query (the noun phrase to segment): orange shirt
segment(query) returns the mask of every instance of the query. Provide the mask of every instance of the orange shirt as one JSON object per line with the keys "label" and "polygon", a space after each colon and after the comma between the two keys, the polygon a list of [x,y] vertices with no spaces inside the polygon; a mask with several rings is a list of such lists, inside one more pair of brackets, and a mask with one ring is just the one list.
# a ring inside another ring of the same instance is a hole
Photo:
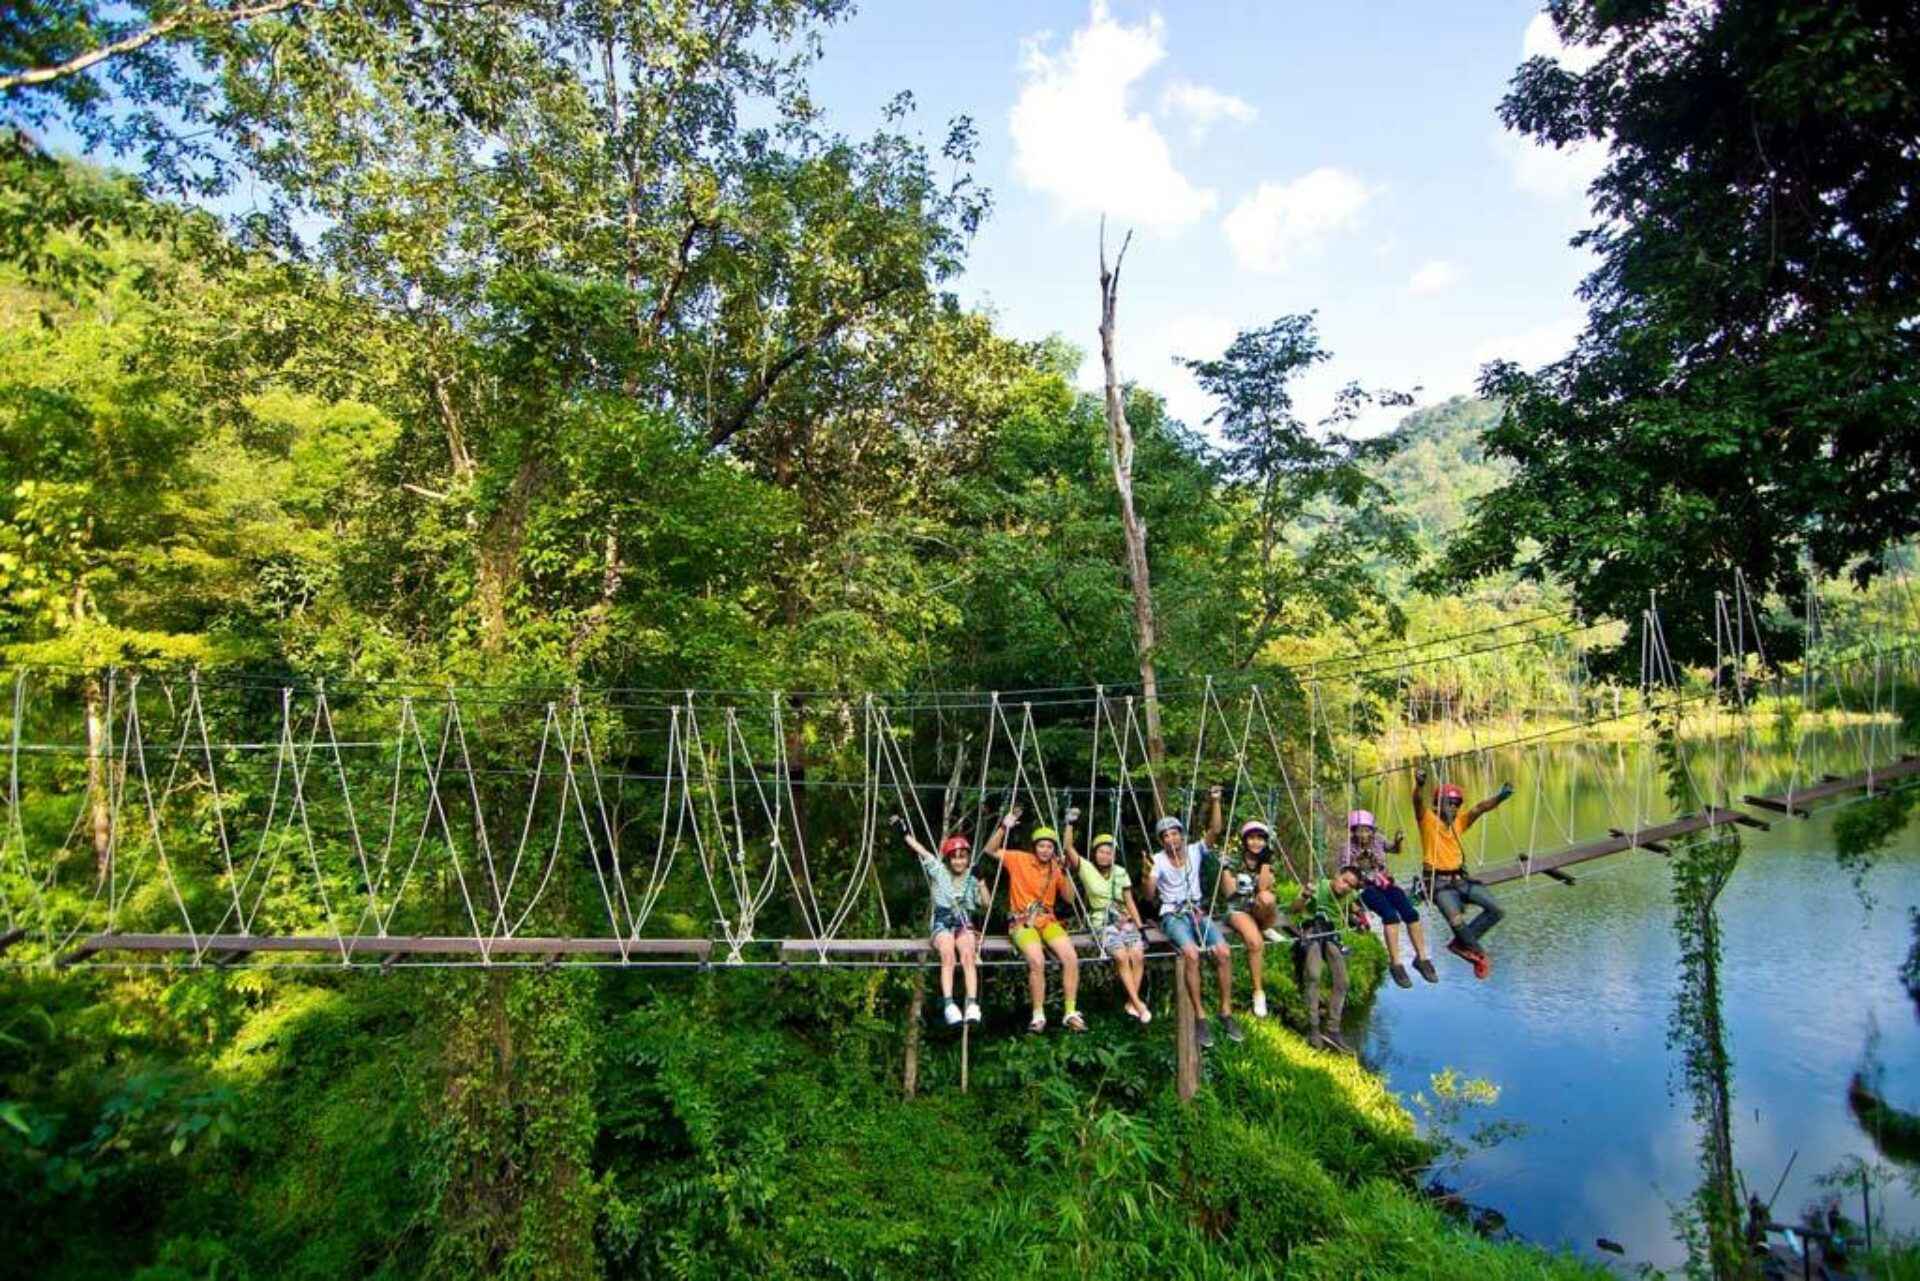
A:
{"label": "orange shirt", "polygon": [[1009,888],[1008,909],[1010,915],[1019,916],[1034,908],[1049,915],[1053,912],[1056,896],[1066,883],[1060,855],[1044,865],[1033,853],[1023,850],[1009,849],[1004,851],[1004,864]]}
{"label": "orange shirt", "polygon": [[1464,808],[1456,812],[1451,826],[1443,822],[1436,809],[1427,806],[1420,815],[1418,821],[1424,868],[1431,871],[1449,872],[1463,869],[1465,860],[1460,836],[1472,825],[1472,813]]}

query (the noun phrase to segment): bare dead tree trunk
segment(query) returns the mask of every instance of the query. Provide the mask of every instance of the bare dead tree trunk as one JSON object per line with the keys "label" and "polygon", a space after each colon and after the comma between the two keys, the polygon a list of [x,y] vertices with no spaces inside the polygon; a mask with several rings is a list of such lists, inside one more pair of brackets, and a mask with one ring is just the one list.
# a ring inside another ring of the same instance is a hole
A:
{"label": "bare dead tree trunk", "polygon": [[91,839],[95,857],[96,883],[104,883],[108,877],[112,845],[109,796],[109,772],[106,759],[107,731],[103,708],[104,693],[98,676],[90,673],[85,679],[83,691],[87,737],[86,773],[90,811]]}
{"label": "bare dead tree trunk", "polygon": [[1165,753],[1154,660],[1156,641],[1145,527],[1136,510],[1133,491],[1134,438],[1126,418],[1115,353],[1115,326],[1120,272],[1132,235],[1128,232],[1110,269],[1107,260],[1103,219],[1100,248],[1101,321],[1100,334],[1105,380],[1105,403],[1110,461],[1121,504],[1128,573],[1134,602],[1134,642],[1143,688],[1149,771],[1156,813],[1166,813],[1162,781]]}

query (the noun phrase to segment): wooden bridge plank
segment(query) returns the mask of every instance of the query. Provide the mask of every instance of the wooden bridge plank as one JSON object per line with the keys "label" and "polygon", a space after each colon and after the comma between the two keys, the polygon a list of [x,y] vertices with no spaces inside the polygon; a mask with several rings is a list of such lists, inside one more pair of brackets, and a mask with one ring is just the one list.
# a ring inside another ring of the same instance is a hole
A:
{"label": "wooden bridge plank", "polygon": [[214,935],[195,938],[173,934],[101,934],[91,936],[60,962],[68,965],[100,952],[160,953],[205,951],[222,964],[251,953],[307,953],[381,956],[388,968],[396,958],[408,956],[468,956],[491,955],[555,957],[565,955],[680,957],[708,961],[713,947],[711,939],[643,939],[526,937],[484,940],[455,936],[367,936],[339,938],[329,935]]}

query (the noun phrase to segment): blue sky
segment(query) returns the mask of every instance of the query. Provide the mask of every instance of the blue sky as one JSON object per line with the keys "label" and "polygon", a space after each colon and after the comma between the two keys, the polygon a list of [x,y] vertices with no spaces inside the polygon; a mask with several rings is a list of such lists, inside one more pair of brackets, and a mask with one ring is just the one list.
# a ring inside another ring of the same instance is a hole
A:
{"label": "blue sky", "polygon": [[1598,158],[1541,149],[1503,131],[1494,111],[1517,64],[1530,52],[1554,53],[1579,67],[1579,51],[1561,51],[1537,5],[1490,0],[1445,5],[1398,0],[1348,4],[1278,0],[1157,6],[1129,0],[969,4],[866,0],[858,13],[829,32],[812,84],[830,122],[852,134],[875,126],[882,104],[903,88],[914,92],[929,143],[938,143],[950,116],[971,115],[982,133],[978,177],[995,192],[996,212],[973,246],[961,297],[996,312],[1004,331],[1026,338],[1058,333],[1097,357],[1097,223],[1105,210],[1111,229],[1136,231],[1122,286],[1119,344],[1123,376],[1162,391],[1178,415],[1196,424],[1210,409],[1172,357],[1218,355],[1236,331],[1294,311],[1316,310],[1333,361],[1303,387],[1303,408],[1318,412],[1345,381],[1423,391],[1422,404],[1470,389],[1480,363],[1499,355],[1538,364],[1565,352],[1583,317],[1574,289],[1592,262],[1567,242],[1588,220],[1585,190]]}

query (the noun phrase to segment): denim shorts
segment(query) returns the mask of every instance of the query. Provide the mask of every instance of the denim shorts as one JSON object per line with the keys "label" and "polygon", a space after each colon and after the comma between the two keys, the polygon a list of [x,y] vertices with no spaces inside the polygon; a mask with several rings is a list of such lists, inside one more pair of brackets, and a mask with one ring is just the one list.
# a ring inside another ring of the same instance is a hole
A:
{"label": "denim shorts", "polygon": [[939,908],[934,911],[929,934],[929,941],[936,940],[941,933],[949,933],[955,936],[956,942],[962,934],[978,931],[965,915],[953,909]]}
{"label": "denim shorts", "polygon": [[1207,914],[1187,911],[1165,913],[1160,919],[1163,930],[1176,948],[1196,947],[1203,950],[1224,945],[1224,938],[1218,925]]}

